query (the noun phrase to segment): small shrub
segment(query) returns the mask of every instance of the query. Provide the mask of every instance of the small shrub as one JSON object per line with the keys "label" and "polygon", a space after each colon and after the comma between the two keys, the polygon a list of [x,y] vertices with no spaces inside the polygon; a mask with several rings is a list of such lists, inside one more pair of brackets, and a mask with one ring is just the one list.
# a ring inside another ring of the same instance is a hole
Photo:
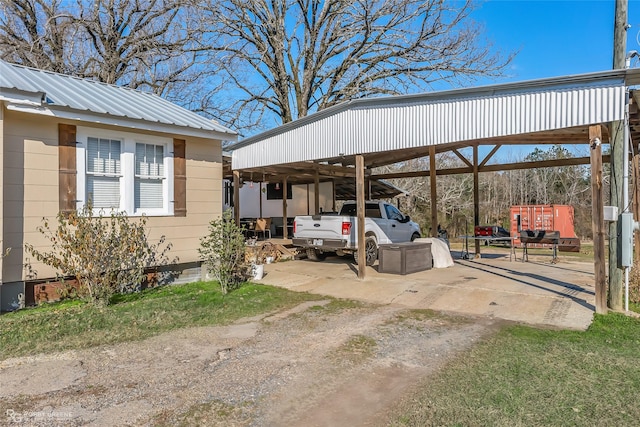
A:
{"label": "small shrub", "polygon": [[[107,305],[113,293],[137,291],[145,276],[145,268],[169,264],[167,253],[173,245],[166,243],[163,235],[157,244],[150,244],[146,231],[146,217],[142,217],[137,221],[133,221],[123,213],[112,212],[107,218],[101,214],[95,217],[92,207],[87,205],[81,211],[68,214],[58,214],[56,228],[44,217],[42,226],[37,228],[51,244],[51,251],[42,251],[29,244],[25,244],[25,249],[37,260],[56,269],[59,279],[70,276],[76,278],[79,284],[78,295],[89,302],[98,305]],[[172,262],[178,262],[176,257]]]}
{"label": "small shrub", "polygon": [[242,228],[236,225],[231,215],[231,210],[223,213],[222,217],[209,223],[209,234],[201,239],[200,255],[205,263],[208,270],[220,284],[223,295],[237,287],[247,279],[247,263],[245,259],[245,244]]}

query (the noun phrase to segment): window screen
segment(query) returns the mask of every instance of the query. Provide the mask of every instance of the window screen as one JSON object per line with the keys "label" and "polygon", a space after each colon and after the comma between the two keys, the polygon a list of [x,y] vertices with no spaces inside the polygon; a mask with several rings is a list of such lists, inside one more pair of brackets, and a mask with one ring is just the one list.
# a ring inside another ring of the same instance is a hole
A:
{"label": "window screen", "polygon": [[87,198],[95,208],[118,208],[120,203],[121,149],[121,142],[117,140],[89,137],[87,143]]}
{"label": "window screen", "polygon": [[136,143],[135,162],[135,187],[134,191],[135,205],[135,209],[163,208],[163,179],[165,178],[164,161],[164,147],[160,145]]}

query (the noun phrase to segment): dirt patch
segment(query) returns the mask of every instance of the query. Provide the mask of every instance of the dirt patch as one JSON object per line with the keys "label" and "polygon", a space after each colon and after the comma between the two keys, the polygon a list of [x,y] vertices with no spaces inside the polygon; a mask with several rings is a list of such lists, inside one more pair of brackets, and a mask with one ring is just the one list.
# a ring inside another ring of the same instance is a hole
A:
{"label": "dirt patch", "polygon": [[249,319],[231,326],[182,329],[139,342],[119,344],[45,356],[10,359],[0,363],[0,424],[55,425],[91,425],[296,426],[375,425],[381,423],[387,410],[424,378],[436,371],[448,360],[494,329],[488,320],[451,318],[389,306],[349,305],[325,302],[299,306],[295,309],[266,317]]}

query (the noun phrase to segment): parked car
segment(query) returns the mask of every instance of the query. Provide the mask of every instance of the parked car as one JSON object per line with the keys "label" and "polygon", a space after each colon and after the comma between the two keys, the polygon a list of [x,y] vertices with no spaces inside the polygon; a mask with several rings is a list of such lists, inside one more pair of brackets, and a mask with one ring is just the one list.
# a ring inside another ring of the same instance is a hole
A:
{"label": "parked car", "polygon": [[[357,261],[357,227],[356,202],[349,202],[344,204],[338,215],[331,215],[295,216],[292,244],[305,249],[309,260],[323,260],[328,252],[334,252],[340,256],[347,254],[353,254]],[[383,244],[407,242],[412,241],[421,236],[419,225],[410,220],[409,216],[403,214],[394,206],[385,202],[365,202],[365,237],[366,265],[372,265],[378,257],[378,245]]]}
{"label": "parked car", "polygon": [[501,238],[510,237],[510,233],[502,227],[495,225],[486,225],[482,226],[474,226],[474,237],[479,238],[486,237],[486,239],[480,241],[483,241],[485,245],[489,245],[493,240],[506,241],[506,239],[499,239]]}

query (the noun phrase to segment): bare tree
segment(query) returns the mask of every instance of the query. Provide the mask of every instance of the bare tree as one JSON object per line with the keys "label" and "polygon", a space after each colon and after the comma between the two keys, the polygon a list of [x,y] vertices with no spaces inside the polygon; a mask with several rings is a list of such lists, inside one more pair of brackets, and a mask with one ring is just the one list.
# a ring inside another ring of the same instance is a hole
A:
{"label": "bare tree", "polygon": [[460,81],[478,76],[499,75],[512,56],[497,55],[481,36],[483,30],[469,19],[473,2],[451,2],[443,0],[257,0],[248,2],[244,0],[222,0],[209,5],[212,32],[222,36],[213,47],[227,59],[220,65],[243,95],[236,104],[239,109],[259,116],[265,109],[285,123],[350,99],[381,94],[396,94],[428,88],[436,81]]}
{"label": "bare tree", "polygon": [[73,67],[71,59],[75,32],[73,15],[62,7],[62,0],[0,0],[0,58],[11,62],[62,73],[70,73]]}
{"label": "bare tree", "polygon": [[186,73],[198,62],[198,54],[204,50],[199,43],[202,35],[196,14],[188,13],[194,11],[186,0],[95,0],[91,6],[81,8],[78,22],[86,36],[87,50],[93,54],[86,59],[84,74],[108,83],[124,85],[134,88],[144,88],[159,94],[164,93],[168,85],[194,78]]}
{"label": "bare tree", "polygon": [[204,69],[200,66],[205,60],[205,50],[200,43],[202,37],[200,14],[195,12],[196,3],[189,0],[94,0],[90,2],[79,0],[75,3],[61,0],[0,0],[0,57],[8,61],[53,71],[71,74],[108,83],[142,89],[165,95],[184,83],[191,83],[200,78]]}

